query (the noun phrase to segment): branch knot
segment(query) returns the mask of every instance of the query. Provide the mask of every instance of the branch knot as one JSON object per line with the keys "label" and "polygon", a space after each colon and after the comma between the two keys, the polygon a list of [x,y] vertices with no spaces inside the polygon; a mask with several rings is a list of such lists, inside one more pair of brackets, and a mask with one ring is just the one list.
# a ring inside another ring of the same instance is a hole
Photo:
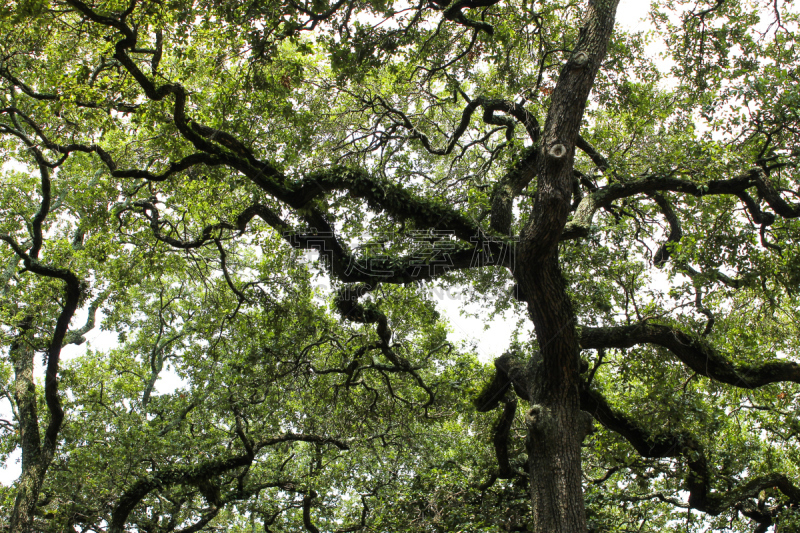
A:
{"label": "branch knot", "polygon": [[568,151],[566,147],[562,144],[554,144],[548,152],[549,156],[555,159],[560,159],[566,156]]}

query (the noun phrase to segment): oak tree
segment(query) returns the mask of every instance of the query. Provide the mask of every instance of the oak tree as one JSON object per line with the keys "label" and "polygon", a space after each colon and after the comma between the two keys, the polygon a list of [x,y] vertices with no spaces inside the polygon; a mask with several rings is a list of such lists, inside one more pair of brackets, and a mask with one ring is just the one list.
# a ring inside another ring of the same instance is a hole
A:
{"label": "oak tree", "polygon": [[[616,29],[618,0],[567,2],[513,0],[347,1],[30,0],[2,8],[0,57],[2,154],[5,174],[2,194],[4,394],[15,411],[5,426],[4,451],[21,447],[23,475],[7,493],[9,530],[200,531],[218,527],[321,531],[657,531],[665,528],[791,531],[797,527],[798,345],[800,93],[796,6],[755,0],[661,1],[651,6],[652,33]],[[484,374],[470,353],[451,344],[427,287],[464,288],[490,312],[517,312],[521,325],[509,349]],[[61,363],[63,347],[81,343],[99,313],[120,344]],[[162,394],[155,385],[167,365],[187,384]],[[297,261],[296,250],[318,251],[321,271]],[[34,376],[36,353],[45,356],[43,398]],[[330,283],[330,292],[314,292],[314,275]],[[653,58],[653,42],[668,52]]]}

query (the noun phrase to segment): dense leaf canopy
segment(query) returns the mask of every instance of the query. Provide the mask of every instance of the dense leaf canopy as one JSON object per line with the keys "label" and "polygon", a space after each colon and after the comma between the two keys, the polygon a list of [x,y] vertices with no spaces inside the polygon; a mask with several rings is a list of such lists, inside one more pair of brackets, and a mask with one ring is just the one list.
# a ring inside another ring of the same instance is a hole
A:
{"label": "dense leaf canopy", "polygon": [[[800,527],[800,364],[800,51],[797,5],[772,0],[654,1],[647,33],[614,29],[618,1],[434,0],[388,3],[383,0],[21,0],[0,8],[0,388],[0,458],[22,453],[22,475],[12,487],[0,487],[1,527],[9,531],[179,532],[210,531],[406,532],[595,531],[798,531]],[[508,351],[494,362],[480,362],[471,347],[453,341],[431,288],[459,291],[490,321],[509,313],[519,321]],[[101,329],[115,342],[86,347],[86,334]],[[166,375],[180,384],[160,388]]]}

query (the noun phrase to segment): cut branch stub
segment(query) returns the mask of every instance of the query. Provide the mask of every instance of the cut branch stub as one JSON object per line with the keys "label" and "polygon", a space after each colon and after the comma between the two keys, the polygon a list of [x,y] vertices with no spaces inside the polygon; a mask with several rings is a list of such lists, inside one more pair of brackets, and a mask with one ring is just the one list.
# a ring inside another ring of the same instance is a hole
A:
{"label": "cut branch stub", "polygon": [[565,145],[558,143],[560,144],[555,144],[549,149],[548,154],[551,158],[557,159],[561,159],[567,155],[568,151]]}
{"label": "cut branch stub", "polygon": [[586,67],[589,63],[589,55],[585,52],[581,51],[574,55],[572,59],[572,63],[574,68],[578,69]]}

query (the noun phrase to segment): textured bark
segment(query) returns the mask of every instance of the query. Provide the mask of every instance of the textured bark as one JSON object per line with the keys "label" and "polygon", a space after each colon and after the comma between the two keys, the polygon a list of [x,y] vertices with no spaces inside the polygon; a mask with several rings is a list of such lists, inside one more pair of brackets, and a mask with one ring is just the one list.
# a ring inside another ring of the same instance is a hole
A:
{"label": "textured bark", "polygon": [[588,2],[585,21],[577,45],[562,70],[553,94],[539,149],[536,171],[538,178],[537,196],[533,213],[521,236],[519,259],[515,274],[533,321],[541,353],[531,374],[529,389],[531,409],[527,417],[533,522],[530,528],[533,532],[585,533],[586,525],[582,488],[580,445],[585,435],[585,419],[580,409],[579,384],[580,377],[579,341],[575,327],[575,316],[558,263],[558,248],[571,206],[574,152],[587,99],[605,54],[612,33],[617,0],[592,0]]}
{"label": "textured bark", "polygon": [[[64,420],[64,414],[58,392],[58,378],[60,354],[68,333],[70,322],[78,306],[82,293],[80,280],[69,270],[44,265],[23,250],[11,239],[2,238],[11,244],[18,256],[22,258],[27,269],[32,273],[46,277],[60,279],[65,282],[65,296],[62,309],[57,320],[46,354],[44,393],[49,419],[42,438],[40,434],[35,382],[33,378],[34,356],[35,350],[27,337],[33,328],[33,320],[30,316],[22,322],[16,342],[11,346],[10,353],[15,369],[15,379],[14,392],[21,435],[22,455],[22,470],[9,529],[13,533],[34,531],[33,524],[39,493],[48,468],[52,461],[58,444],[58,436]],[[48,182],[46,172],[42,171],[43,191],[48,189],[43,185]],[[40,212],[48,212],[44,200]],[[37,246],[34,238],[33,252]]]}
{"label": "textured bark", "polygon": [[22,451],[22,472],[17,484],[17,493],[11,519],[10,533],[25,533],[33,531],[33,521],[36,504],[46,468],[42,455],[41,439],[38,426],[37,397],[33,373],[34,365],[34,350],[26,338],[26,332],[30,327],[30,320],[22,327],[22,332],[9,350],[15,373],[14,396],[19,421],[20,439]]}
{"label": "textured bark", "polygon": [[555,255],[551,255],[530,278],[523,278],[523,291],[530,297],[529,308],[535,324],[542,356],[530,378],[529,389],[531,409],[526,418],[528,425],[528,447],[531,482],[532,509],[534,520],[530,530],[537,533],[546,531],[585,532],[586,528],[582,489],[580,445],[583,438],[584,425],[577,385],[580,363],[573,315]]}

